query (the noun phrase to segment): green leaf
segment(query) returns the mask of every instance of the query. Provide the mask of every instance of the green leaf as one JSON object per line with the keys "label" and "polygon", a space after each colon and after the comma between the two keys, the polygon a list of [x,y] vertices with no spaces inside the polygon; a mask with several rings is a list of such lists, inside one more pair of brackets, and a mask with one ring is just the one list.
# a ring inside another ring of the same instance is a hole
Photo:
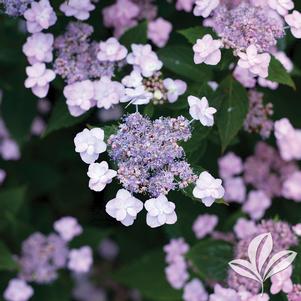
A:
{"label": "green leaf", "polygon": [[0,271],[13,271],[17,270],[17,264],[12,255],[4,243],[0,241]]}
{"label": "green leaf", "polygon": [[180,30],[177,32],[179,33],[185,37],[191,44],[195,44],[197,39],[201,39],[204,35],[209,34],[213,35],[213,31],[209,28],[202,27],[198,26],[194,26],[196,27],[192,27]]}
{"label": "green leaf", "polygon": [[54,106],[54,107],[49,120],[48,125],[43,135],[43,138],[47,136],[51,133],[55,131],[60,129],[67,128],[80,123],[86,119],[89,115],[90,113],[88,112],[78,117],[72,117],[70,113],[64,100],[65,99],[59,99]]}
{"label": "green leaf", "polygon": [[84,245],[88,245],[94,249],[98,249],[97,248],[102,240],[103,239],[107,237],[111,234],[112,230],[108,229],[104,229],[88,226],[90,227],[85,227],[82,234],[72,240],[71,245],[72,248],[78,248]]}
{"label": "green leaf", "polygon": [[120,43],[128,48],[130,48],[131,44],[135,43],[138,44],[146,44],[147,42],[147,22],[142,22],[136,26],[126,31],[119,39]]}
{"label": "green leaf", "polygon": [[209,80],[211,78],[212,72],[207,66],[203,65],[195,65],[193,61],[193,53],[192,48],[180,45],[173,45],[175,46],[170,46],[163,48],[158,51],[159,58],[163,61],[164,67],[177,74],[193,81],[202,83]]}
{"label": "green leaf", "polygon": [[158,250],[149,253],[122,268],[116,273],[113,276],[115,280],[128,287],[138,289],[141,294],[145,297],[153,300],[162,301],[172,301],[181,300],[181,296],[180,292],[171,288],[167,282],[164,272],[166,265],[164,258],[163,250]]}
{"label": "green leaf", "polygon": [[107,125],[101,128],[104,130],[105,136],[105,141],[107,141],[107,140],[111,135],[116,134],[118,130],[118,126],[114,124],[110,125]]}
{"label": "green leaf", "polygon": [[220,102],[220,107],[216,115],[216,120],[221,141],[222,147],[222,151],[224,151],[234,138],[242,127],[246,116],[248,112],[248,96],[246,91],[244,87],[233,78],[234,77],[229,76],[221,83],[219,88],[216,93],[221,96]]}
{"label": "green leaf", "polygon": [[33,120],[36,115],[37,111],[37,99],[30,90],[23,88],[15,88],[18,87],[22,87],[24,84],[17,79],[16,79],[14,87],[11,87],[3,92],[3,98],[1,106],[2,115],[5,123],[11,135],[15,139],[21,144],[26,141],[30,134],[31,127]]}
{"label": "green leaf", "polygon": [[207,239],[201,241],[191,248],[187,255],[188,260],[192,263],[193,268],[200,277],[208,282],[211,281],[225,281],[227,277],[228,264],[233,258],[233,253],[232,246],[228,243],[224,241],[220,241],[216,240]]}
{"label": "green leaf", "polygon": [[16,188],[3,189],[0,193],[0,219],[8,212],[14,215],[16,215],[21,207],[25,199],[25,195],[26,189],[23,187],[14,187]]}
{"label": "green leaf", "polygon": [[272,81],[292,87],[293,89],[297,89],[296,88],[295,84],[290,75],[286,70],[282,64],[276,58],[272,56],[271,61],[269,67],[269,75],[267,79]]}

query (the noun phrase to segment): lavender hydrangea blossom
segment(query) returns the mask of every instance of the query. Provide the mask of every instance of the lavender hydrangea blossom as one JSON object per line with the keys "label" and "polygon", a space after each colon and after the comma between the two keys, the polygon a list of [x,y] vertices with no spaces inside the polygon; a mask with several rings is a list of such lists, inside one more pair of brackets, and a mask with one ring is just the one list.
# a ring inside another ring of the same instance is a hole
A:
{"label": "lavender hydrangea blossom", "polygon": [[170,190],[174,190],[178,188],[184,188],[197,179],[190,166],[185,160],[185,154],[183,148],[176,142],[187,141],[191,136],[191,131],[188,120],[181,116],[177,118],[160,118],[154,121],[142,116],[139,112],[125,116],[124,122],[120,125],[118,133],[111,136],[108,141],[108,146],[110,147],[109,154],[116,163],[118,167],[117,176],[124,187],[131,192],[140,193],[144,193],[148,192],[152,197],[157,197],[161,194],[166,195]]}
{"label": "lavender hydrangea blossom", "polygon": [[2,4],[4,8],[4,12],[8,15],[10,16],[14,16],[14,17],[23,15],[25,11],[29,8],[30,4],[35,0],[0,0],[0,4]]}

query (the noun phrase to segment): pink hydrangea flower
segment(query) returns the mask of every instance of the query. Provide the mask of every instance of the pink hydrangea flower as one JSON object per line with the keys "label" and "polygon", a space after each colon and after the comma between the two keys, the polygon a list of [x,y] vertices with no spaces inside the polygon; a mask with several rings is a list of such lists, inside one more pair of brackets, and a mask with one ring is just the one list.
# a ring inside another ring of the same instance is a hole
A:
{"label": "pink hydrangea flower", "polygon": [[290,26],[293,36],[297,38],[301,38],[301,13],[295,10],[291,13],[293,14],[286,15],[285,18],[286,23]]}
{"label": "pink hydrangea flower", "polygon": [[68,268],[72,271],[76,273],[85,273],[89,272],[93,263],[93,259],[92,250],[89,246],[84,246],[79,249],[71,249],[68,257],[69,259],[68,264]]}
{"label": "pink hydrangea flower", "polygon": [[180,11],[183,10],[186,12],[191,12],[194,4],[195,2],[195,0],[177,0],[176,5],[176,9]]}
{"label": "pink hydrangea flower", "polygon": [[125,94],[124,87],[122,84],[116,81],[112,81],[109,77],[103,77],[99,80],[94,82],[94,99],[96,100],[96,104],[98,108],[102,108],[106,109],[106,110],[110,108],[114,105],[119,103],[120,99],[123,98],[124,94]]}
{"label": "pink hydrangea flower", "polygon": [[203,215],[199,215],[193,224],[192,229],[198,239],[202,239],[203,238],[207,235],[213,232],[214,228],[217,226],[218,222],[218,218],[216,215],[204,214]]}
{"label": "pink hydrangea flower", "polygon": [[294,7],[294,2],[291,0],[268,0],[268,3],[269,7],[270,7],[278,12],[279,14],[284,16],[288,14],[288,11],[293,9]]}
{"label": "pink hydrangea flower", "polygon": [[164,87],[167,89],[167,98],[170,103],[173,103],[177,101],[178,97],[182,95],[186,92],[187,86],[187,85],[184,81],[180,80],[174,80],[170,78],[166,78],[163,82]]}
{"label": "pink hydrangea flower", "polygon": [[197,43],[193,46],[194,56],[194,62],[195,64],[199,64],[204,63],[208,65],[216,65],[220,62],[221,58],[221,53],[220,49],[222,46],[222,42],[219,40],[214,40],[210,34],[206,34],[202,39],[197,39]]}
{"label": "pink hydrangea flower", "polygon": [[242,208],[244,212],[248,213],[252,219],[257,220],[263,217],[265,213],[265,212],[271,205],[271,200],[264,192],[260,191],[250,191],[246,202],[243,206]]}
{"label": "pink hydrangea flower", "polygon": [[27,57],[27,58],[30,63],[30,64],[34,64],[38,62],[47,62],[47,63],[51,62],[53,58],[53,54],[52,54],[54,38],[52,34],[48,33],[47,34],[38,32],[32,35],[33,36],[28,37],[26,42],[23,46],[23,52]]}
{"label": "pink hydrangea flower", "polygon": [[92,4],[90,0],[68,0],[66,1],[60,5],[60,9],[67,17],[73,16],[79,20],[84,21],[82,20],[87,20],[90,16],[90,11],[94,10],[96,6]]}
{"label": "pink hydrangea flower", "polygon": [[288,161],[295,159],[301,160],[301,130],[296,130],[287,118],[282,119],[274,123],[274,130],[277,143],[281,156],[283,160]]}
{"label": "pink hydrangea flower", "polygon": [[25,81],[25,87],[27,88],[31,88],[34,95],[35,95],[40,98],[44,98],[47,94],[49,89],[49,83],[55,79],[55,73],[51,70],[46,68],[46,65],[43,63],[37,63],[31,66],[27,67],[26,68],[26,72],[28,77]]}
{"label": "pink hydrangea flower", "polygon": [[45,29],[47,29],[56,23],[57,19],[56,15],[48,0],[41,0],[38,2],[32,2],[31,4],[31,8],[25,11],[24,16],[27,22],[26,23],[28,32],[32,33],[36,33],[41,31]]}
{"label": "pink hydrangea flower", "polygon": [[251,220],[248,220],[244,218],[239,218],[236,223],[234,227],[234,231],[236,235],[239,239],[245,239],[249,237],[250,237],[257,232],[257,228],[255,222]]}
{"label": "pink hydrangea flower", "polygon": [[286,54],[286,53],[282,51],[279,51],[275,53],[274,56],[277,60],[279,60],[284,67],[289,73],[293,71],[294,66],[292,61],[290,59]]}
{"label": "pink hydrangea flower", "polygon": [[92,190],[99,192],[103,190],[106,186],[107,184],[111,183],[113,178],[118,174],[115,170],[109,169],[108,163],[105,161],[100,162],[102,163],[92,163],[89,167],[88,172],[87,174],[90,179],[89,182],[89,188]]}
{"label": "pink hydrangea flower", "polygon": [[119,252],[119,247],[117,243],[113,240],[109,238],[105,238],[107,239],[103,239],[99,245],[98,250],[100,256],[107,260],[111,261],[115,259],[118,256]]}
{"label": "pink hydrangea flower", "polygon": [[224,198],[226,201],[230,201],[239,203],[243,203],[245,201],[246,195],[246,186],[242,178],[240,177],[236,177],[232,178],[226,178],[224,181],[225,194]]}
{"label": "pink hydrangea flower", "polygon": [[136,71],[140,72],[143,76],[148,77],[152,76],[155,72],[160,70],[162,68],[163,64],[159,59],[156,53],[152,51],[152,49],[150,45],[132,44],[131,48],[132,52],[127,56],[127,62],[132,65],[133,65]]}
{"label": "pink hydrangea flower", "polygon": [[0,169],[0,185],[3,183],[6,177],[6,172],[2,169]]}
{"label": "pink hydrangea flower", "polygon": [[228,288],[224,288],[218,284],[217,283],[214,287],[214,293],[209,296],[209,301],[241,301],[239,296],[237,292],[235,290]]}
{"label": "pink hydrangea flower", "polygon": [[70,241],[75,237],[81,234],[83,230],[81,226],[78,222],[76,218],[70,216],[66,216],[56,221],[53,226],[55,230],[64,240],[69,242]]}
{"label": "pink hydrangea flower", "polygon": [[107,27],[114,27],[114,36],[119,37],[129,28],[135,26],[137,23],[136,19],[140,12],[139,6],[129,0],[117,0],[115,4],[107,7],[102,10],[103,16],[104,25]]}
{"label": "pink hydrangea flower", "polygon": [[6,301],[26,301],[30,299],[33,295],[33,291],[32,287],[27,284],[24,280],[18,279],[12,279],[11,281],[10,279],[8,286],[5,290],[3,295]]}
{"label": "pink hydrangea flower", "polygon": [[298,172],[294,172],[294,173],[288,176],[288,178],[284,181],[282,191],[283,196],[288,199],[291,199],[297,202],[301,202],[301,173],[299,170]]}
{"label": "pink hydrangea flower", "polygon": [[233,73],[234,78],[241,83],[244,87],[249,88],[253,88],[256,86],[256,82],[255,75],[249,72],[249,70],[241,67],[237,65]]}
{"label": "pink hydrangea flower", "polygon": [[293,290],[293,284],[291,279],[292,273],[292,268],[290,265],[289,267],[282,271],[277,273],[271,277],[271,280],[272,284],[270,290],[271,294],[275,295],[282,291],[287,294]]}
{"label": "pink hydrangea flower", "polygon": [[200,280],[195,278],[196,279],[193,279],[185,285],[184,290],[183,297],[184,301],[207,301],[208,299],[208,294],[205,289],[203,284]]}
{"label": "pink hydrangea flower", "polygon": [[279,86],[280,85],[276,82],[271,81],[266,79],[267,78],[258,77],[258,83],[261,87],[268,88],[272,90],[276,90]]}
{"label": "pink hydrangea flower", "polygon": [[259,54],[255,45],[250,45],[246,50],[246,52],[239,52],[238,54],[239,58],[238,65],[242,68],[248,69],[252,74],[257,75],[264,78],[268,77],[268,71],[269,65],[271,58],[270,54],[267,53]]}
{"label": "pink hydrangea flower", "polygon": [[3,159],[6,160],[19,160],[21,156],[19,147],[17,143],[13,140],[10,138],[5,138],[0,144],[0,153]]}
{"label": "pink hydrangea flower", "polygon": [[126,58],[128,52],[126,48],[127,47],[122,46],[116,38],[112,37],[107,40],[103,42],[103,41],[99,43],[99,51],[97,54],[97,59],[100,61],[109,61],[111,62],[120,61]]}
{"label": "pink hydrangea flower", "polygon": [[157,46],[161,48],[165,46],[168,42],[169,36],[172,30],[172,24],[168,21],[162,18],[157,18],[156,20],[149,22],[148,27],[148,38]]}
{"label": "pink hydrangea flower", "polygon": [[63,93],[67,100],[66,102],[71,115],[75,116],[75,117],[79,116],[90,109],[91,108],[95,105],[94,96],[94,86],[92,81],[88,80],[83,80],[85,81],[76,82],[72,84],[65,86]]}
{"label": "pink hydrangea flower", "polygon": [[248,301],[269,301],[270,299],[269,295],[265,293],[264,294],[252,295],[247,299],[245,300]]}
{"label": "pink hydrangea flower", "polygon": [[195,7],[193,11],[193,14],[196,16],[201,16],[204,18],[208,18],[211,13],[211,12],[217,8],[220,3],[220,0],[196,0],[195,3],[196,6]]}
{"label": "pink hydrangea flower", "polygon": [[166,262],[170,264],[175,262],[179,260],[182,260],[183,256],[187,253],[189,249],[189,246],[182,237],[177,239],[171,239],[169,243],[170,244],[168,244],[164,246],[164,251],[166,254]]}
{"label": "pink hydrangea flower", "polygon": [[171,264],[165,268],[165,274],[168,282],[172,287],[176,289],[180,289],[183,288],[186,282],[189,279],[189,275],[187,271],[187,264],[184,259],[181,259]]}
{"label": "pink hydrangea flower", "polygon": [[40,136],[45,130],[46,126],[45,122],[42,118],[38,117],[35,117],[33,121],[31,127],[31,134],[33,135]]}
{"label": "pink hydrangea flower", "polygon": [[301,223],[294,225],[292,228],[294,232],[297,236],[301,236]]}
{"label": "pink hydrangea flower", "polygon": [[232,177],[239,174],[243,171],[243,164],[241,158],[234,154],[233,152],[230,152],[225,155],[218,160],[219,170],[219,172],[220,176],[224,179]]}
{"label": "pink hydrangea flower", "polygon": [[202,99],[190,95],[188,98],[189,108],[189,112],[191,116],[194,120],[199,120],[203,126],[212,127],[214,124],[214,116],[213,116],[217,111],[214,107],[210,107],[208,101],[206,97],[202,97]]}

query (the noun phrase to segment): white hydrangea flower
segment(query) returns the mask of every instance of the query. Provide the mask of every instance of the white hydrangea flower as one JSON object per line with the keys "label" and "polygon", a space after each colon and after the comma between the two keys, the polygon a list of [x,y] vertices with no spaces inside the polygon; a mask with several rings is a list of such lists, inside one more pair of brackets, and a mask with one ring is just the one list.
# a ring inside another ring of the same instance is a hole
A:
{"label": "white hydrangea flower", "polygon": [[172,224],[176,223],[177,219],[177,216],[175,212],[175,204],[169,201],[168,200],[165,195],[160,195],[159,197],[150,199],[145,202],[145,207],[148,212],[147,215],[146,221],[148,226],[152,228],[158,227],[163,225],[166,224]]}
{"label": "white hydrangea flower", "polygon": [[275,10],[281,15],[284,16],[288,14],[288,11],[293,9],[294,7],[294,2],[291,0],[268,0],[268,6]]}
{"label": "white hydrangea flower", "polygon": [[106,211],[109,215],[122,223],[123,225],[128,226],[132,225],[137,216],[137,215],[143,208],[143,203],[132,195],[131,193],[124,189],[120,189],[117,193],[116,198],[113,199],[108,202],[106,206]]}
{"label": "white hydrangea flower", "polygon": [[239,58],[238,64],[241,68],[248,69],[252,74],[257,75],[263,78],[269,77],[268,76],[268,71],[269,65],[271,58],[270,54],[267,53],[259,54],[255,45],[250,45],[246,50],[246,52],[239,52],[238,55],[240,59]]}
{"label": "white hydrangea flower", "polygon": [[286,15],[285,18],[286,23],[290,26],[291,30],[293,36],[297,38],[301,38],[301,13],[295,10],[291,13],[293,14]]}
{"label": "white hydrangea flower", "polygon": [[135,88],[140,86],[143,85],[142,80],[143,82],[143,78],[141,74],[141,73],[135,70],[133,70],[129,75],[125,76],[122,80],[122,84],[126,87],[131,88]]}
{"label": "white hydrangea flower", "polygon": [[79,249],[74,249],[70,250],[68,258],[68,268],[72,271],[78,273],[85,273],[89,272],[91,267],[93,263],[93,256],[92,249],[88,246],[84,246]]}
{"label": "white hydrangea flower", "polygon": [[96,6],[92,4],[90,0],[68,0],[66,1],[60,5],[60,9],[67,17],[73,16],[77,19],[83,21],[83,20],[87,20],[90,16],[90,11],[94,10]]}
{"label": "white hydrangea flower", "polygon": [[166,78],[163,82],[163,86],[167,89],[167,100],[171,103],[172,103],[176,102],[179,97],[185,93],[187,88],[187,84],[184,81],[180,80],[174,80],[170,78]]}
{"label": "white hydrangea flower", "polygon": [[90,130],[85,128],[82,132],[78,133],[74,139],[75,147],[75,151],[79,153],[82,159],[85,163],[90,164],[94,162],[98,159],[100,153],[101,153],[105,152],[107,147],[105,142],[104,141],[104,132],[102,129],[98,128],[94,128]]}
{"label": "white hydrangea flower", "polygon": [[66,102],[68,106],[68,108],[71,114],[72,115],[76,117],[81,115],[82,114],[87,111],[95,105],[95,101],[93,100],[94,96],[94,86],[92,81],[90,80],[86,80],[82,81],[76,82],[75,83],[65,86],[63,93],[67,100]]}
{"label": "white hydrangea flower", "polygon": [[220,1],[218,0],[196,0],[195,3],[196,6],[195,7],[193,11],[193,14],[196,16],[201,16],[204,18],[210,17],[209,16],[213,10],[217,8],[220,3]]}
{"label": "white hydrangea flower", "polygon": [[207,126],[209,127],[213,126],[214,122],[214,118],[213,115],[218,111],[214,108],[209,106],[209,105],[208,101],[206,97],[202,97],[202,99],[200,99],[194,96],[189,96],[188,98],[188,102],[190,107],[189,112],[193,119],[198,120],[200,121],[203,126]]}
{"label": "white hydrangea flower", "polygon": [[113,37],[112,37],[107,40],[103,42],[100,42],[99,47],[99,51],[97,54],[97,59],[100,61],[109,61],[113,62],[116,61],[120,61],[126,58],[128,52],[125,46],[121,45],[117,39]]}
{"label": "white hydrangea flower", "polygon": [[8,286],[5,290],[3,296],[5,300],[10,301],[26,301],[30,299],[33,295],[33,291],[32,287],[27,284],[24,280],[18,279],[11,279],[9,282]]}
{"label": "white hydrangea flower", "polygon": [[120,100],[124,95],[124,86],[120,83],[116,81],[113,81],[108,77],[103,76],[100,80],[94,82],[94,98],[97,102],[97,107],[99,108],[103,108],[107,110],[111,108],[114,104],[118,104]]}
{"label": "white hydrangea flower", "polygon": [[144,45],[138,44],[132,44],[131,48],[132,52],[127,56],[127,60],[128,64],[130,64],[134,66],[135,70],[140,71],[143,76],[148,77],[152,76],[155,72],[160,70],[162,68],[163,64],[159,59],[156,53],[152,51],[152,47],[148,44]]}
{"label": "white hydrangea flower", "polygon": [[220,179],[215,179],[211,174],[206,171],[205,171],[200,174],[200,175],[196,183],[196,186],[193,191],[193,196],[199,199],[201,199],[205,206],[209,207],[213,204],[216,199],[221,199],[224,195],[225,191],[222,185],[222,180]]}
{"label": "white hydrangea flower", "polygon": [[216,65],[220,62],[221,58],[221,53],[220,48],[222,47],[222,43],[221,40],[214,40],[210,34],[206,34],[202,39],[197,39],[196,45],[195,43],[193,47],[194,55],[194,62],[195,64],[199,64],[204,63],[208,65]]}
{"label": "white hydrangea flower", "polygon": [[81,226],[78,222],[76,218],[70,216],[66,216],[58,220],[54,223],[54,228],[57,233],[66,241],[70,241],[75,237],[81,234],[83,230]]}
{"label": "white hydrangea flower", "polygon": [[118,174],[115,170],[109,169],[108,163],[104,161],[100,162],[102,163],[92,163],[89,167],[87,175],[88,175],[90,179],[89,182],[89,188],[92,190],[99,192],[103,190],[107,184],[111,183],[113,178]]}

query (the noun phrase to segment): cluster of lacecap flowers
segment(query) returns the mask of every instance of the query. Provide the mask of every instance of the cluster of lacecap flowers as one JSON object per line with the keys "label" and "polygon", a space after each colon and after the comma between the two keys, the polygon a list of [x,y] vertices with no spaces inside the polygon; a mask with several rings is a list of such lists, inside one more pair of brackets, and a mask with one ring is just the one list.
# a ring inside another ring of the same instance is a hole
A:
{"label": "cluster of lacecap flowers", "polygon": [[[199,199],[207,206],[211,206],[215,200],[223,197],[224,191],[221,179],[216,179],[206,171],[197,176],[190,165],[186,160],[184,149],[179,143],[188,141],[191,137],[191,122],[195,120],[200,122],[204,126],[211,127],[214,123],[214,116],[216,109],[210,107],[207,98],[200,99],[189,95],[188,100],[190,114],[192,118],[190,122],[182,116],[175,118],[161,117],[153,121],[137,112],[125,116],[116,133],[110,136],[105,143],[105,132],[100,128],[85,129],[76,135],[74,140],[76,149],[83,161],[88,164],[89,188],[95,191],[102,191],[116,176],[123,187],[117,193],[115,198],[107,203],[106,210],[108,214],[127,226],[132,225],[138,214],[144,207],[147,211],[147,224],[151,227],[158,227],[164,224],[173,224],[178,220],[175,211],[175,204],[169,201],[166,196],[171,190],[178,190],[185,189],[190,185],[194,185],[193,194],[195,198]],[[109,164],[105,161],[98,163],[94,162],[108,149],[109,156],[117,167],[117,171],[109,168]],[[152,196],[144,204],[132,194],[137,193]]]}
{"label": "cluster of lacecap flowers", "polygon": [[88,246],[83,246],[77,249],[70,249],[68,245],[75,237],[82,234],[83,230],[81,226],[75,218],[67,216],[56,221],[53,225],[55,232],[47,235],[37,232],[29,236],[22,244],[21,254],[15,257],[14,259],[19,267],[19,272],[16,278],[10,280],[8,286],[4,292],[4,298],[8,301],[26,301],[32,297],[35,291],[28,283],[48,284],[53,282],[59,277],[58,273],[60,269],[68,269],[76,274],[88,273],[93,263],[93,258],[92,249]]}
{"label": "cluster of lacecap flowers", "polygon": [[[257,220],[263,217],[266,211],[272,204],[272,198],[277,198],[281,197],[298,202],[301,202],[301,191],[300,187],[301,173],[296,160],[300,160],[301,152],[301,147],[300,130],[294,129],[290,122],[286,119],[282,119],[274,123],[274,132],[279,150],[276,149],[264,142],[258,142],[255,148],[254,154],[248,157],[243,161],[242,159],[231,152],[219,159],[219,170],[221,178],[224,180],[225,194],[225,200],[242,204],[242,209],[245,213],[249,214],[252,219]],[[250,192],[247,191],[249,186]]]}
{"label": "cluster of lacecap flowers", "polygon": [[[170,285],[175,289],[183,289],[183,299],[186,301],[192,301],[197,300],[208,301],[268,301],[270,297],[266,294],[259,294],[260,290],[260,284],[245,277],[239,276],[229,267],[227,283],[214,283],[214,291],[211,295],[206,291],[205,284],[211,287],[213,282],[203,283],[197,278],[193,278],[194,273],[193,268],[186,256],[190,248],[183,238],[170,239],[170,241],[164,248],[167,266],[165,269],[166,278]],[[274,245],[272,255],[280,251],[286,250],[298,244],[298,238],[301,234],[301,224],[298,224],[293,227],[287,223],[282,221],[264,220],[257,224],[254,221],[243,218],[239,218],[233,228],[233,232],[225,233],[215,230],[218,224],[218,217],[215,215],[203,214],[198,216],[193,224],[192,229],[197,239],[202,239],[206,237],[211,237],[211,239],[224,240],[233,245],[234,247],[235,258],[244,259],[248,259],[248,246],[252,239],[260,234],[271,233]],[[293,285],[291,278],[293,269],[290,267],[271,277],[271,285],[270,290],[271,294],[277,294],[281,291],[287,295],[290,300],[298,300],[296,296],[300,296],[300,284]]]}
{"label": "cluster of lacecap flowers", "polygon": [[259,85],[275,88],[277,84],[267,80],[271,55],[273,55],[291,72],[291,67],[287,65],[288,58],[281,52],[277,51],[277,41],[285,36],[285,22],[289,26],[293,35],[297,38],[301,38],[301,14],[295,10],[293,1],[269,0],[243,0],[239,1],[233,0],[226,1],[218,0],[196,0],[193,12],[195,16],[203,16],[205,26],[211,27],[220,39],[214,39],[209,33],[199,39],[193,47],[194,53],[194,62],[197,64],[204,63],[210,65],[215,65],[219,63],[222,57],[221,52],[221,48],[232,48],[235,56],[239,58],[235,73],[237,78],[249,85],[255,85],[257,76]]}

